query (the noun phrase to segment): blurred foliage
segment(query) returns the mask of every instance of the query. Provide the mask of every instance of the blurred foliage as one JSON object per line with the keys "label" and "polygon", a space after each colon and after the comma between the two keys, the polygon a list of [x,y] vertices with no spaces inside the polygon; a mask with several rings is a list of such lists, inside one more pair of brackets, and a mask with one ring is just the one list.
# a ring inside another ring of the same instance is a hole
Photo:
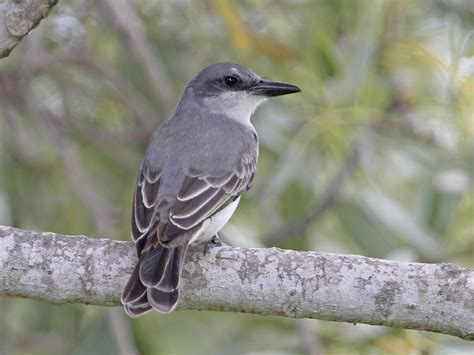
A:
{"label": "blurred foliage", "polygon": [[[303,219],[326,194],[329,185],[354,148],[358,150],[357,161],[336,189],[338,196],[317,218],[309,218],[292,238],[278,237],[277,246],[296,249],[361,254],[374,257],[433,262],[452,262],[473,268],[474,262],[474,6],[471,0],[327,0],[165,1],[135,0],[132,4],[169,82],[175,102],[165,102],[153,92],[149,74],[131,47],[129,36],[119,27],[107,2],[63,1],[0,65],[0,224],[71,234],[99,235],[128,241],[130,202],[140,160],[152,130],[170,114],[165,105],[175,105],[189,79],[203,67],[218,61],[236,61],[248,66],[261,75],[296,84],[304,90],[301,94],[272,101],[260,109],[253,118],[262,143],[256,185],[242,200],[239,209],[221,235],[231,244],[249,246],[272,244],[270,236]],[[269,353],[359,354],[473,354],[469,344],[446,336],[378,327],[233,314],[183,311],[164,316],[156,313],[128,321],[98,307],[76,305],[54,306],[39,301],[0,299],[0,354],[106,354],[125,353],[113,322],[130,324],[131,334],[141,354],[208,354]]]}

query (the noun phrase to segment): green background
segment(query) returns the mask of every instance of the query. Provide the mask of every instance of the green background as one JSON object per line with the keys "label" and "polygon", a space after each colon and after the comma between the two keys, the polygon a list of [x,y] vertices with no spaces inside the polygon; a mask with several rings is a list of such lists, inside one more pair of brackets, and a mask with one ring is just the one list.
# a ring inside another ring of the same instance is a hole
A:
{"label": "green background", "polygon": [[[228,244],[242,246],[277,246],[290,249],[360,254],[373,257],[428,262],[451,262],[467,267],[474,267],[474,8],[470,0],[329,1],[280,0],[254,1],[134,1],[130,3],[151,44],[153,67],[159,69],[164,82],[153,82],[134,45],[141,45],[122,30],[105,1],[61,1],[44,21],[0,65],[0,224],[29,229],[129,240],[129,213],[137,171],[151,132],[171,113],[188,81],[202,68],[215,62],[232,61],[244,64],[262,76],[299,85],[303,93],[275,99],[259,108],[252,119],[260,137],[260,157],[255,185],[242,199],[238,211],[220,235]],[[0,354],[128,354],[127,346],[145,354],[472,354],[472,344],[443,335],[370,326],[227,313],[182,311],[166,315],[154,313],[130,321],[120,310],[81,305],[57,306],[38,301],[0,298]]]}

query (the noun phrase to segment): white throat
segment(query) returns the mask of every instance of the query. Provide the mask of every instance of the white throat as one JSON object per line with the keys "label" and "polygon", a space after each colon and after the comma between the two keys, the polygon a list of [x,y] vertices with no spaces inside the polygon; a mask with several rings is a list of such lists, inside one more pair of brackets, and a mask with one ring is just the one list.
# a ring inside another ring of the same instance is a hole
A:
{"label": "white throat", "polygon": [[209,110],[214,113],[226,115],[230,118],[250,126],[250,119],[255,110],[262,102],[267,101],[265,97],[250,94],[245,91],[233,91],[231,92],[227,92],[217,96],[208,97],[204,99],[204,103]]}

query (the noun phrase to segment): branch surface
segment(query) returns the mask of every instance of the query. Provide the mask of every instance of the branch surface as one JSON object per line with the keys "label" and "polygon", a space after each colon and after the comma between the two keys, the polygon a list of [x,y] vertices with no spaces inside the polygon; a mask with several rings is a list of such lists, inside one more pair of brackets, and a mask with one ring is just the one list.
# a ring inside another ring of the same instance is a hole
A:
{"label": "branch surface", "polygon": [[57,4],[58,0],[6,0],[2,3],[0,3],[0,58],[7,57],[12,50],[21,40],[25,36],[34,28],[38,25],[41,20],[48,15],[49,11]]}
{"label": "branch surface", "polygon": [[[244,249],[225,246],[213,248],[205,257],[199,248],[189,250],[184,268],[181,287],[182,293],[179,309],[188,309],[239,312],[368,324],[423,330],[447,334],[474,341],[474,271],[451,264],[428,264],[382,260],[359,256],[293,251],[277,249]],[[133,243],[91,238],[84,236],[68,236],[47,232],[36,232],[0,226],[0,295],[40,299],[55,303],[81,303],[108,306],[119,306],[120,294],[137,260]]]}

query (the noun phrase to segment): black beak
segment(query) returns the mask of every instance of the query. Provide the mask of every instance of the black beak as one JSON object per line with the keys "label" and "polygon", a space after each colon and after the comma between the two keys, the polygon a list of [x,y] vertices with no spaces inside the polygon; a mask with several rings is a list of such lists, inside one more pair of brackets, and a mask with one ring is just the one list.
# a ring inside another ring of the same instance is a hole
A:
{"label": "black beak", "polygon": [[301,92],[301,91],[297,86],[285,83],[268,80],[264,80],[262,79],[254,85],[247,90],[256,95],[266,96],[269,97],[285,95],[294,93]]}

